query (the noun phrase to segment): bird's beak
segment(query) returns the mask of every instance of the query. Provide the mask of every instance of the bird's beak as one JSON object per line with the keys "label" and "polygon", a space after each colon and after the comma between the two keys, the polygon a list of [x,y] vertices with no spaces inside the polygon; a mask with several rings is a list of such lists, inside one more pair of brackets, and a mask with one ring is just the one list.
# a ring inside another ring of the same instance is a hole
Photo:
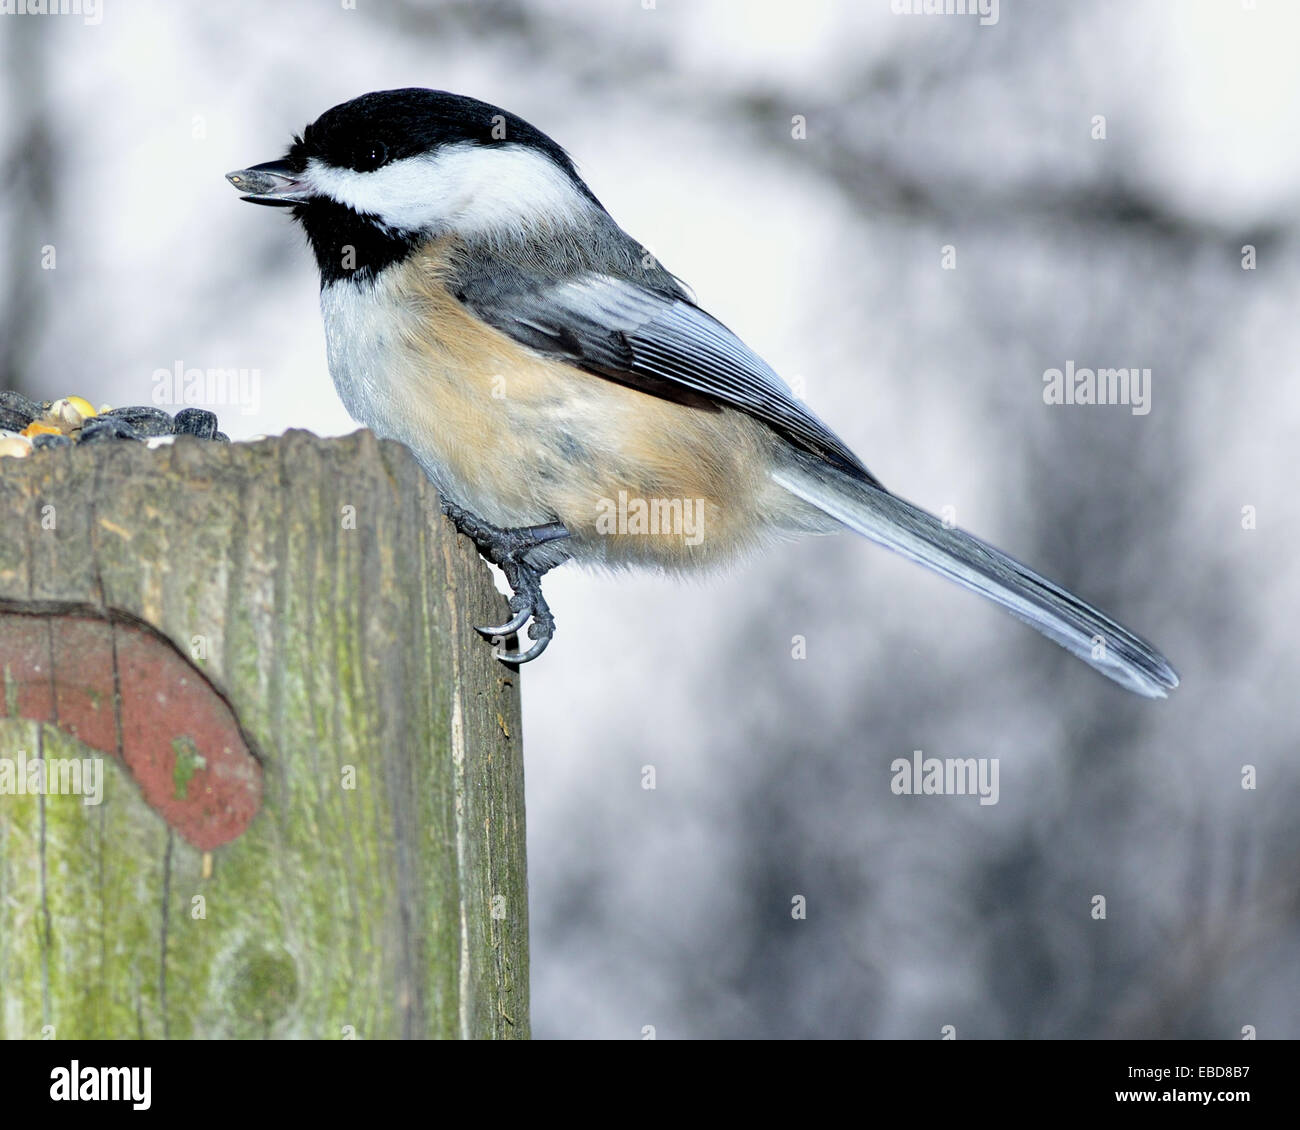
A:
{"label": "bird's beak", "polygon": [[226,174],[227,178],[234,187],[244,193],[240,199],[250,202],[273,206],[290,206],[305,202],[311,195],[310,189],[299,179],[301,175],[294,170],[283,160],[267,162]]}

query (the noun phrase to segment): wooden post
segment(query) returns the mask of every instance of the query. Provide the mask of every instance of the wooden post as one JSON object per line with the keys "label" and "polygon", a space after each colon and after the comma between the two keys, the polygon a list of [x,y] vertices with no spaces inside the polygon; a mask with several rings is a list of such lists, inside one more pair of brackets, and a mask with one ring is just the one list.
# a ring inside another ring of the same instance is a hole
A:
{"label": "wooden post", "polygon": [[[505,618],[488,569],[438,512],[435,493],[406,449],[363,432],[332,441],[296,431],[272,440],[228,445],[182,438],[169,448],[105,441],[0,462],[0,1038],[476,1038],[528,1036],[527,908],[518,676],[497,662],[470,626]],[[91,804],[96,774],[102,774],[102,803]]]}

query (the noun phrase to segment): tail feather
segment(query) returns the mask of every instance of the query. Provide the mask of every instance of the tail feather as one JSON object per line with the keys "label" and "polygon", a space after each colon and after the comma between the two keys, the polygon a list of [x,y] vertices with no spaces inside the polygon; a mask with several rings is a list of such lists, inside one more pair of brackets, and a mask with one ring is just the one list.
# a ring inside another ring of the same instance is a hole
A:
{"label": "tail feather", "polygon": [[1149,698],[1163,698],[1180,680],[1160,651],[1087,603],[998,550],[959,529],[946,527],[938,518],[887,491],[820,462],[802,459],[772,473],[775,481],[785,489],[864,536],[930,568],[969,589],[986,596],[1128,690]]}

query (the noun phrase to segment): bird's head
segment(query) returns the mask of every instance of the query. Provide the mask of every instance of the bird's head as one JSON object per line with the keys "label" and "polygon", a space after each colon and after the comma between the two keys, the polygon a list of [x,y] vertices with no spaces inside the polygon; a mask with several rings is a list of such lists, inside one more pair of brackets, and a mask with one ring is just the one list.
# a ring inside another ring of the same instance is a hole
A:
{"label": "bird's head", "polygon": [[[554,232],[582,225],[599,206],[562,147],[519,117],[490,104],[442,91],[410,88],[366,94],[328,110],[296,137],[283,158],[226,174],[228,180],[252,203],[291,208],[313,244],[325,283],[341,276],[370,277],[429,239],[449,234],[468,240],[508,241],[538,229]],[[351,270],[341,267],[349,247],[353,249]]]}

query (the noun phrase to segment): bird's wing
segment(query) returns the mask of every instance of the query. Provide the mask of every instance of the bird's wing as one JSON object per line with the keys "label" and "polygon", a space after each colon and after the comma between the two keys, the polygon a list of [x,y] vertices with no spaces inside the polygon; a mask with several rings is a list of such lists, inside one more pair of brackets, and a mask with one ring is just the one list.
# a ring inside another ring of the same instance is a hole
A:
{"label": "bird's wing", "polygon": [[522,344],[596,374],[661,397],[708,407],[721,404],[742,410],[763,421],[799,447],[830,461],[855,476],[880,485],[852,451],[823,423],[800,403],[786,383],[733,333],[679,293],[656,290],[627,279],[596,273],[584,273],[561,280],[541,280],[521,274],[504,288],[499,272],[491,285],[467,285],[456,296],[481,319]]}

